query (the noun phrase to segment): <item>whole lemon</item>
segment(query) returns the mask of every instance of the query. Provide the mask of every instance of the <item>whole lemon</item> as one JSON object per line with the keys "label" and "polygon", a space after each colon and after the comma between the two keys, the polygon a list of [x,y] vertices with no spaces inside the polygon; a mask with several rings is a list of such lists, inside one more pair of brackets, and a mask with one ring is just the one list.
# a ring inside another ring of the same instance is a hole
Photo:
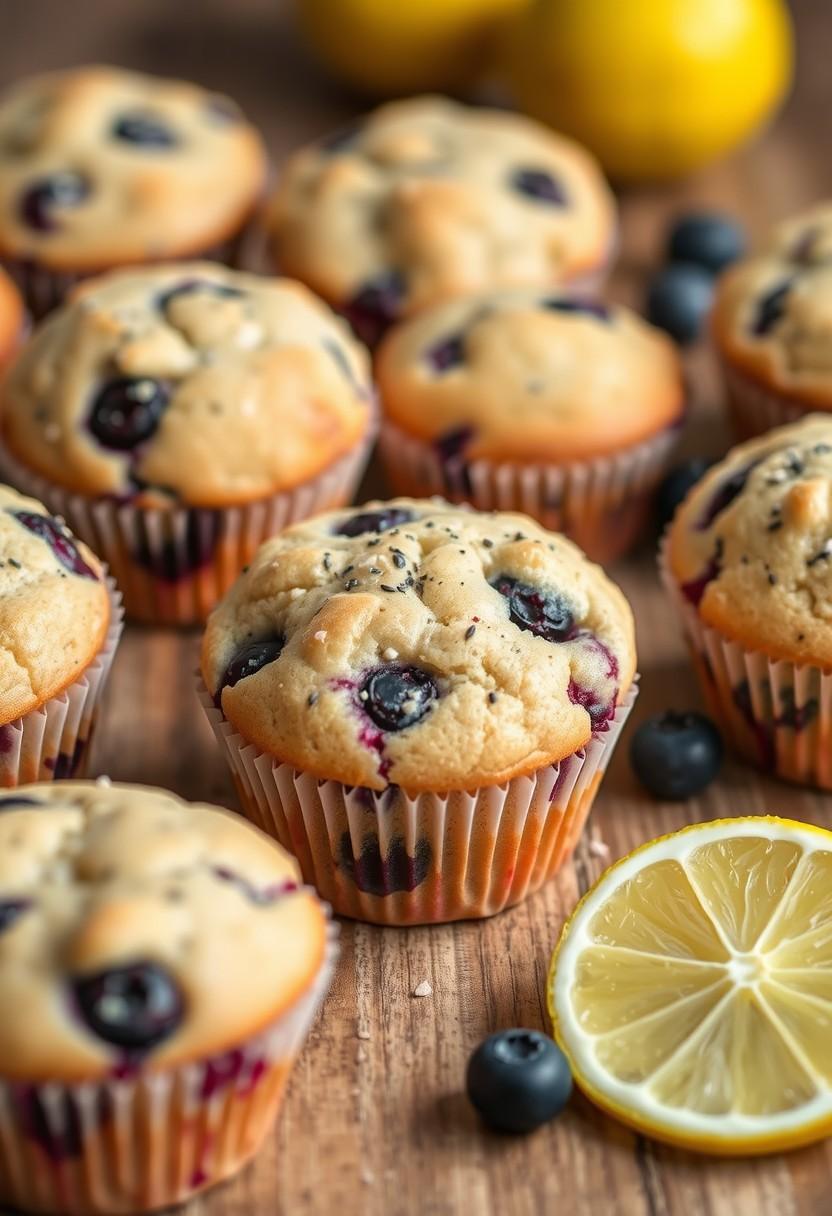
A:
{"label": "whole lemon", "polygon": [[594,151],[612,176],[622,179],[658,179],[688,173],[723,155],[748,137],[772,112],[782,98],[790,80],[793,56],[792,30],[786,4],[776,0],[534,0],[515,22],[506,49],[508,70],[517,99],[529,113],[576,137]]}
{"label": "whole lemon", "polygon": [[505,18],[525,8],[529,0],[296,0],[301,28],[309,44],[328,68],[341,79],[367,93],[384,96],[435,89],[451,89],[476,77],[489,64]]}

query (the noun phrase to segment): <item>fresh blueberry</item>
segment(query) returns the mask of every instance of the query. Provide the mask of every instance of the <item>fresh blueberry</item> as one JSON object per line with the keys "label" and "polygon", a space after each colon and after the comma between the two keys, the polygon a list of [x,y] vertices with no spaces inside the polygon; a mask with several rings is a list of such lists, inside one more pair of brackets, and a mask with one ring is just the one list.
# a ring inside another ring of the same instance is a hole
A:
{"label": "fresh blueberry", "polygon": [[200,292],[224,299],[241,298],[244,293],[238,288],[228,284],[220,283],[204,279],[190,278],[182,281],[158,297],[157,303],[160,310],[164,313],[174,300],[184,295],[192,295]]}
{"label": "fresh blueberry", "polygon": [[128,1050],[148,1050],[170,1036],[180,1026],[184,1013],[184,1001],[178,986],[164,968],[153,962],[142,961],[76,978],[72,986],[76,1006],[90,1030],[97,1036],[113,1046]]}
{"label": "fresh blueberry", "polygon": [[512,173],[511,180],[511,185],[513,189],[527,197],[545,204],[562,207],[567,205],[567,198],[560,183],[548,171],[531,168],[519,168]]}
{"label": "fresh blueberry", "polygon": [[91,191],[91,186],[87,179],[80,174],[72,171],[64,171],[39,179],[27,188],[20,200],[20,214],[25,223],[34,230],[45,232],[55,231],[59,227],[56,212],[77,207],[87,198]]}
{"label": "fresh blueberry", "polygon": [[746,247],[746,236],[742,225],[732,217],[718,213],[704,212],[690,214],[680,217],[672,227],[668,243],[667,261],[696,264],[713,274],[717,274],[744,255]]}
{"label": "fresh blueberry", "polygon": [[14,899],[0,899],[0,933],[14,925],[21,915],[31,907],[31,900],[24,898],[18,898]]}
{"label": "fresh blueberry", "polygon": [[428,713],[438,696],[438,688],[432,676],[416,666],[387,664],[370,671],[358,691],[361,706],[374,723],[383,731],[400,731],[417,723]]}
{"label": "fresh blueberry", "polygon": [[722,761],[723,747],[719,733],[710,719],[699,713],[667,711],[642,723],[633,736],[630,748],[631,763],[638,779],[652,795],[665,800],[682,800],[698,794],[716,777]]}
{"label": "fresh blueberry", "polygon": [[700,455],[690,458],[671,469],[662,480],[656,493],[655,504],[655,515],[660,533],[663,533],[672,520],[678,508],[694,485],[698,483],[712,465],[713,461]]}
{"label": "fresh blueberry", "polygon": [[750,464],[742,467],[723,480],[716,489],[697,525],[699,530],[707,530],[714,522],[743,492],[751,474],[761,461],[757,460]]}
{"label": "fresh blueberry", "polygon": [[713,277],[699,265],[679,262],[669,265],[657,274],[650,285],[647,302],[647,316],[651,323],[667,332],[680,344],[687,344],[697,340],[712,304],[714,287]]}
{"label": "fresh blueberry", "polygon": [[382,533],[412,521],[414,516],[411,511],[405,508],[389,507],[378,510],[363,512],[353,515],[342,521],[335,528],[333,534],[351,537],[372,533]]}
{"label": "fresh blueberry", "polygon": [[343,312],[358,337],[373,349],[390,326],[399,316],[406,287],[403,275],[398,270],[390,270],[380,274],[364,285],[344,308]]}
{"label": "fresh blueberry", "polygon": [[162,383],[149,377],[119,377],[106,383],[100,390],[93,401],[88,422],[90,432],[106,448],[117,451],[130,451],[151,437],[157,429],[169,401],[169,392]]}
{"label": "fresh blueberry", "polygon": [[24,528],[45,541],[60,564],[72,573],[98,581],[98,575],[83,559],[77,546],[67,529],[60,524],[54,518],[27,511],[10,512]]}
{"label": "fresh blueberry", "polygon": [[441,374],[463,363],[465,358],[464,338],[460,333],[443,340],[428,350],[426,356],[427,361],[434,371]]}
{"label": "fresh blueberry", "polygon": [[275,638],[249,643],[240,650],[232,659],[225,670],[218,689],[218,697],[224,688],[234,686],[242,680],[255,674],[279,657],[285,645],[285,637],[279,636]]}
{"label": "fresh blueberry", "polygon": [[576,634],[575,619],[570,605],[564,597],[554,594],[507,576],[500,576],[490,584],[508,601],[510,620],[521,629],[530,632],[551,642],[559,643],[571,640]]}
{"label": "fresh blueberry", "polygon": [[586,315],[594,317],[602,321],[609,321],[611,314],[609,308],[599,302],[586,299],[563,297],[548,297],[542,301],[542,307],[546,310],[570,314]]}
{"label": "fresh blueberry", "polygon": [[792,282],[788,281],[778,285],[767,293],[760,301],[752,327],[752,334],[759,337],[767,335],[773,327],[777,324],[784,314],[786,301],[792,286]]}
{"label": "fresh blueberry", "polygon": [[469,1060],[466,1077],[466,1087],[469,1100],[487,1124],[496,1130],[519,1134],[531,1132],[560,1113],[568,1102],[572,1089],[572,1077],[566,1057],[551,1038],[535,1030],[511,1029],[492,1034],[477,1047]]}
{"label": "fresh blueberry", "polygon": [[177,138],[165,121],[151,113],[137,111],[117,117],[110,131],[114,139],[143,147],[168,148],[176,146],[178,142]]}

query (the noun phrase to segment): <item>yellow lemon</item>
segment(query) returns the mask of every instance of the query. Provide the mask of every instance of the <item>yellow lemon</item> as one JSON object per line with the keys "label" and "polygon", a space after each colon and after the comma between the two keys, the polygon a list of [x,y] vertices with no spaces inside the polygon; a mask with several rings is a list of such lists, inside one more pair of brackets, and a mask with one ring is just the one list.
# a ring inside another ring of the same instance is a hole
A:
{"label": "yellow lemon", "polygon": [[382,96],[436,89],[452,89],[476,76],[488,63],[505,17],[525,7],[529,0],[297,0],[301,27],[313,50],[331,71],[348,83],[368,93]]}
{"label": "yellow lemon", "polygon": [[507,46],[508,68],[517,100],[528,112],[577,138],[595,152],[611,176],[622,179],[659,179],[688,173],[723,155],[742,142],[772,113],[787,89],[792,67],[792,29],[784,0],[605,0],[534,0],[515,22]]}
{"label": "yellow lemon", "polygon": [[563,931],[549,977],[549,1007],[558,1041],[567,1055],[577,1084],[602,1108],[642,1132],[686,1148],[729,1155],[779,1151],[820,1139],[832,1129],[832,833],[809,825],[770,817],[748,817],[696,825],[646,844],[607,871],[584,898]]}

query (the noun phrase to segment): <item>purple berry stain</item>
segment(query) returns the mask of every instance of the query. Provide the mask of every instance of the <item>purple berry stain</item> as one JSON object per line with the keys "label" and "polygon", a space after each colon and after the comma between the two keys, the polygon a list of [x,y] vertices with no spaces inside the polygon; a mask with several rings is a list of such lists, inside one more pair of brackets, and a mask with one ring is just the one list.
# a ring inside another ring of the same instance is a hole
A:
{"label": "purple berry stain", "polygon": [[552,174],[545,170],[525,167],[514,171],[510,180],[511,187],[516,191],[526,197],[543,204],[552,206],[563,207],[567,205],[568,200],[561,185]]}
{"label": "purple berry stain", "polygon": [[431,368],[438,374],[444,373],[464,363],[465,357],[465,347],[463,334],[456,334],[441,341],[429,349],[426,354],[426,359]]}
{"label": "purple berry stain", "polygon": [[61,211],[76,208],[87,198],[91,191],[90,182],[80,174],[72,171],[62,171],[36,181],[26,189],[20,200],[20,214],[27,227],[43,233],[55,232],[60,227],[58,216]]}
{"label": "purple berry stain", "polygon": [[708,586],[719,577],[722,569],[722,561],[724,546],[724,542],[718,538],[714,553],[702,573],[695,578],[681,585],[681,591],[686,600],[697,608],[702,600]]}
{"label": "purple berry stain", "polygon": [[397,270],[388,270],[366,283],[342,309],[344,315],[359,338],[372,348],[376,346],[389,327],[399,316],[406,287],[404,276]]}
{"label": "purple berry stain", "polygon": [[786,281],[770,291],[760,300],[755,318],[752,325],[752,332],[754,336],[762,337],[767,335],[783,316],[788,295],[792,287],[792,281]]}
{"label": "purple berry stain", "polygon": [[142,533],[138,547],[133,556],[136,563],[162,582],[173,584],[192,575],[207,565],[212,560],[223,526],[223,512],[208,509],[192,508],[187,511],[184,535],[181,542],[168,538],[159,546]]}
{"label": "purple berry stain", "polygon": [[67,529],[52,517],[26,511],[11,511],[10,514],[24,527],[47,544],[58,562],[71,573],[98,581],[98,575],[83,559],[77,546]]}
{"label": "purple berry stain", "polygon": [[423,838],[417,841],[414,855],[409,855],[404,837],[398,836],[391,841],[386,857],[382,856],[377,836],[369,836],[364,839],[359,857],[354,856],[350,832],[345,832],[341,838],[339,863],[342,871],[348,875],[362,892],[381,897],[400,892],[412,892],[428,878],[432,861],[432,850],[429,841]]}
{"label": "purple berry stain", "polygon": [[708,529],[714,522],[743,492],[751,474],[761,461],[756,460],[733,473],[720,484],[697,523],[697,530],[703,531]]}

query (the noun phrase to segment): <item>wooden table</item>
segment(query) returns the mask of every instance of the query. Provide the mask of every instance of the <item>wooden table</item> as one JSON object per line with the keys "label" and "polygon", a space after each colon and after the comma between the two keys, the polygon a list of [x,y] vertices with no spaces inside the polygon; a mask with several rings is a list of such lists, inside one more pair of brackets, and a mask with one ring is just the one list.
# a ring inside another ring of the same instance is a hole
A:
{"label": "wooden table", "polygon": [[[607,862],[592,841],[604,841],[612,859],[658,833],[717,816],[772,811],[832,826],[832,798],[791,789],[730,762],[718,784],[700,798],[682,806],[652,803],[638,790],[628,769],[625,740],[600,796],[589,830],[565,872],[537,897],[489,922],[400,932],[344,923],[342,956],[333,989],[294,1074],[281,1122],[254,1166],[233,1183],[190,1206],[188,1216],[628,1216],[803,1216],[832,1212],[832,1144],[758,1162],[717,1162],[655,1145],[617,1126],[578,1097],[559,1120],[525,1140],[498,1137],[482,1129],[461,1092],[468,1053],[489,1031],[515,1025],[547,1028],[543,991],[549,956],[565,915]],[[5,80],[38,68],[90,61],[111,61],[192,78],[233,93],[268,133],[276,160],[292,145],[335,124],[357,107],[322,77],[297,48],[287,7],[274,0],[231,0],[175,5],[165,0],[0,0],[0,76]],[[623,196],[623,257],[611,294],[639,302],[646,274],[657,259],[667,218],[679,209],[707,203],[736,211],[756,234],[769,222],[832,191],[829,66],[832,14],[827,0],[795,0],[802,65],[795,95],[771,132],[728,164],[686,184]],[[120,780],[159,784],[188,797],[235,805],[231,786],[192,691],[197,636],[130,628],[117,658],[95,756],[96,769]],[[615,572],[634,603],[641,642],[642,694],[636,716],[699,702],[680,638],[658,588],[650,551]],[[690,358],[696,405],[687,446],[717,452],[726,444],[717,409],[720,396],[706,352]],[[430,998],[411,995],[423,979],[433,986]],[[382,489],[371,473],[370,490]]]}

